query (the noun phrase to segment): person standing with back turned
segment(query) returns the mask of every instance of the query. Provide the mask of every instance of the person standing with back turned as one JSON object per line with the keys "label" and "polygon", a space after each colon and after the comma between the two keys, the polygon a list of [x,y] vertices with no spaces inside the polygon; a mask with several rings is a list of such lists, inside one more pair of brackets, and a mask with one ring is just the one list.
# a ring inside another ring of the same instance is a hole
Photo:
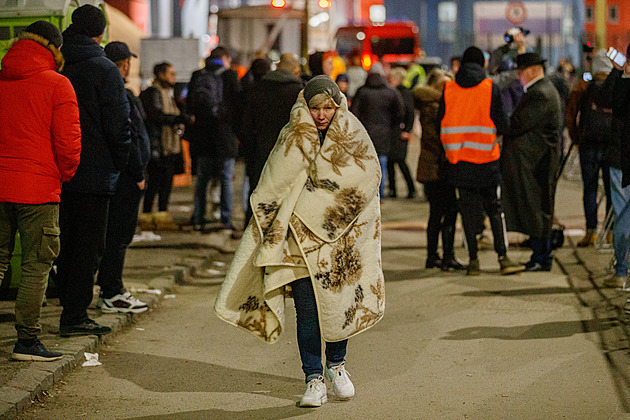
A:
{"label": "person standing with back turned", "polygon": [[99,45],[102,40],[106,24],[105,16],[99,8],[85,4],[72,13],[72,24],[63,33],[64,42],[61,50],[66,61],[64,72],[74,87],[79,107],[81,127],[81,160],[74,177],[62,186],[60,209],[61,251],[57,262],[58,270],[55,281],[59,289],[60,301],[63,308],[60,320],[60,334],[64,336],[87,335],[93,334],[102,335],[111,332],[110,328],[98,324],[87,316],[87,309],[93,298],[94,277],[104,250],[110,198],[113,194],[121,171],[126,168],[130,150],[129,106],[122,77],[116,65],[106,57],[103,48]]}
{"label": "person standing with back turned", "polygon": [[507,132],[508,121],[503,108],[499,91],[491,79],[487,79],[484,69],[485,58],[481,49],[471,46],[464,51],[461,67],[454,80],[446,83],[439,111],[440,131],[440,138],[448,161],[446,177],[459,193],[460,207],[470,260],[467,275],[479,275],[481,271],[477,253],[478,249],[476,236],[478,221],[482,219],[482,209],[489,216],[493,234],[494,247],[497,254],[502,274],[512,274],[523,270],[524,266],[511,261],[507,255],[502,216],[501,203],[497,190],[501,182],[501,174],[499,162],[500,150],[497,136]]}

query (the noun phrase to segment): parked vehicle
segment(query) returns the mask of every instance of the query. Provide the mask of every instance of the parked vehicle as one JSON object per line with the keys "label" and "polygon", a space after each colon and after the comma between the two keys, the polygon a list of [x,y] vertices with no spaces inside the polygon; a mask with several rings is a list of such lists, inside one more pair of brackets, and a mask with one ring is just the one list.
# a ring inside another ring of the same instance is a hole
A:
{"label": "parked vehicle", "polygon": [[420,39],[418,27],[410,21],[402,22],[388,22],[381,25],[367,24],[358,24],[340,27],[336,35],[336,49],[340,56],[347,56],[359,50],[361,56],[362,65],[367,71],[374,62],[380,61],[406,65],[421,56]]}

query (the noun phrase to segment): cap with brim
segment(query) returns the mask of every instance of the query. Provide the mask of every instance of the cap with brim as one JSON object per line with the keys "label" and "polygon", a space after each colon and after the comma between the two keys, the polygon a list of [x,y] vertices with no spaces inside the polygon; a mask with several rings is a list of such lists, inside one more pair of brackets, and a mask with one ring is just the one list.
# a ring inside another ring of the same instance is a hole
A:
{"label": "cap with brim", "polygon": [[519,54],[516,59],[517,69],[523,69],[531,66],[544,64],[547,60],[541,58],[538,53],[532,52],[526,52],[528,53]]}
{"label": "cap with brim", "polygon": [[107,44],[104,49],[106,55],[111,61],[116,62],[132,57],[137,58],[137,55],[129,51],[128,45],[123,42],[114,41]]}

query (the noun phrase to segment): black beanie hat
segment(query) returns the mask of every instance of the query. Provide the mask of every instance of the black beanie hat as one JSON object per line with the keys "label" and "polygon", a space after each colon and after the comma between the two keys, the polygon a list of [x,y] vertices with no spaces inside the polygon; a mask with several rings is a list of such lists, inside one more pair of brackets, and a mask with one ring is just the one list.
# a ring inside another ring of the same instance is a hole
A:
{"label": "black beanie hat", "polygon": [[342,95],[336,83],[328,75],[318,75],[309,80],[304,90],[304,97],[308,106],[311,99],[315,96],[323,93],[329,95],[337,105],[341,104]]}
{"label": "black beanie hat", "polygon": [[57,48],[61,47],[63,40],[62,35],[60,31],[56,26],[49,22],[45,21],[37,21],[29,25],[24,31],[30,33],[43,37],[47,40]]}
{"label": "black beanie hat", "polygon": [[469,63],[474,63],[478,64],[484,68],[485,62],[485,58],[483,53],[478,47],[471,46],[466,49],[462,57],[462,64]]}
{"label": "black beanie hat", "polygon": [[97,37],[104,33],[106,25],[106,19],[104,13],[100,8],[90,5],[83,5],[75,10],[72,14],[72,25],[75,32],[92,37]]}

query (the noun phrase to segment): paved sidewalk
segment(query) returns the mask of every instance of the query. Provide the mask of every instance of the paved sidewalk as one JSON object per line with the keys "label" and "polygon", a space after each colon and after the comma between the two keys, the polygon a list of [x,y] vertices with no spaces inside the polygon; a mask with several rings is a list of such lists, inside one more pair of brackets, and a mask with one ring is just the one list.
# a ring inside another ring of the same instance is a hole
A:
{"label": "paved sidewalk", "polygon": [[233,249],[229,242],[235,242],[225,231],[213,231],[203,234],[192,231],[192,227],[186,225],[190,211],[188,203],[193,195],[189,186],[174,189],[171,210],[177,222],[183,225],[182,230],[175,232],[154,232],[144,236],[145,240],[133,243],[127,253],[124,276],[125,287],[135,296],[149,304],[150,309],[142,314],[103,314],[95,307],[99,287],[95,287],[94,299],[88,311],[89,316],[100,324],[112,327],[112,333],[101,337],[89,336],[64,338],[58,335],[61,307],[57,298],[48,298],[41,315],[42,332],[39,336],[48,349],[64,353],[63,359],[52,362],[16,362],[9,359],[16,340],[14,308],[15,301],[0,301],[0,419],[10,419],[15,417],[41,395],[51,389],[54,383],[59,381],[70,371],[85,361],[84,352],[94,353],[98,351],[100,345],[114,339],[120,331],[131,327],[140,319],[155,310],[161,299],[175,298],[175,284],[185,282],[216,282],[221,280],[227,265],[220,262],[224,248]]}

